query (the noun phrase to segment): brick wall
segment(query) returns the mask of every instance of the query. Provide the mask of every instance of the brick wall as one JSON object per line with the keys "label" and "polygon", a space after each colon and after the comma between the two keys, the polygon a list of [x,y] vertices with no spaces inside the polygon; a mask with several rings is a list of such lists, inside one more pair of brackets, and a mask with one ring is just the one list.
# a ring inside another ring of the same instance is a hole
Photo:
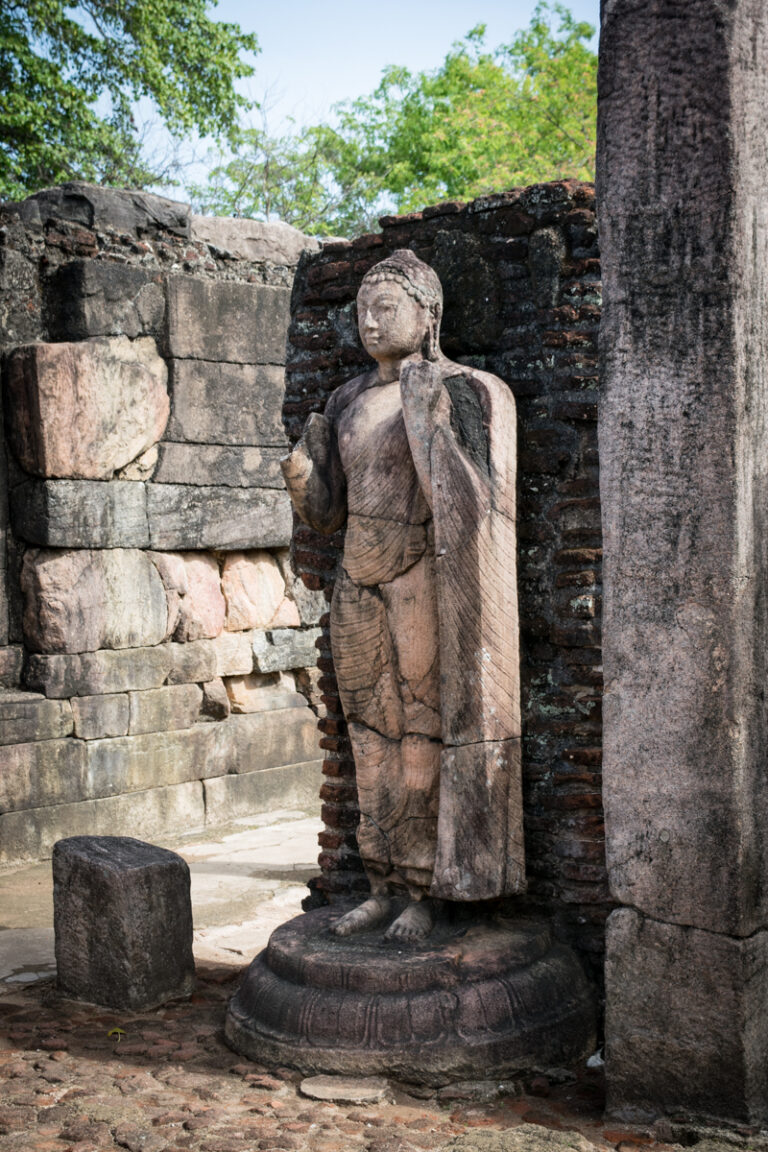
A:
{"label": "brick wall", "polygon": [[[412,215],[383,219],[383,233],[328,245],[302,257],[294,286],[288,346],[284,416],[290,439],[295,442],[310,411],[321,410],[333,389],[369,365],[356,331],[355,296],[364,272],[397,247],[409,247],[439,272],[445,292],[443,348],[452,359],[494,372],[508,383],[516,398],[519,420],[518,540],[524,734],[524,790],[529,901],[548,910],[599,982],[604,922],[609,906],[604,858],[601,794],[601,548],[596,427],[597,407],[596,358],[601,286],[592,186],[568,181],[483,198],[466,206],[449,202]],[[327,713],[320,723],[325,754],[320,892],[331,898],[365,886],[354,835],[358,817],[353,764],[337,694],[326,613],[319,645],[320,688]],[[299,524],[293,538],[294,558],[306,584],[330,596],[342,537],[324,538]]]}
{"label": "brick wall", "polygon": [[295,579],[288,560],[292,513],[277,462],[286,445],[281,413],[289,292],[300,253],[319,246],[286,225],[193,217],[188,206],[146,195],[71,184],[0,209],[0,342],[2,346],[5,435],[0,456],[0,863],[45,856],[60,836],[92,832],[159,838],[270,809],[316,806],[320,777],[314,644],[324,600]]}

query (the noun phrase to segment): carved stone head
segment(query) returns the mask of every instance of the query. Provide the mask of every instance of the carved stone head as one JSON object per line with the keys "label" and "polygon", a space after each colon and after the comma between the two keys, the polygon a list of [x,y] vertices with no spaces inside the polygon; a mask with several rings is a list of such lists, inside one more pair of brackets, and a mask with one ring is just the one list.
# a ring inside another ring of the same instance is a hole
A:
{"label": "carved stone head", "polygon": [[407,249],[399,249],[371,269],[363,279],[358,295],[358,320],[361,338],[366,349],[373,358],[403,357],[419,351],[425,359],[435,360],[440,356],[439,335],[443,304],[442,286],[434,270]]}

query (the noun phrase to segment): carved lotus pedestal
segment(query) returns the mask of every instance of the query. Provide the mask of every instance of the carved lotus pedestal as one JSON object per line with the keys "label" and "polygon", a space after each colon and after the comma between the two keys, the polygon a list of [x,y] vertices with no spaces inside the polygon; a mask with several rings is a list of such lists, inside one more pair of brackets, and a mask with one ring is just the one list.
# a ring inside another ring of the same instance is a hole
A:
{"label": "carved lotus pedestal", "polygon": [[304,1073],[385,1074],[406,1081],[438,1085],[462,1079],[496,1078],[535,1068],[569,1065],[594,1049],[596,1010],[579,962],[567,948],[554,942],[547,924],[536,920],[441,921],[424,943],[411,945],[383,940],[384,927],[348,938],[337,938],[328,929],[344,910],[336,906],[308,912],[275,930],[266,949],[252,963],[227,1012],[226,1039],[237,1052],[263,1063],[295,1067]]}

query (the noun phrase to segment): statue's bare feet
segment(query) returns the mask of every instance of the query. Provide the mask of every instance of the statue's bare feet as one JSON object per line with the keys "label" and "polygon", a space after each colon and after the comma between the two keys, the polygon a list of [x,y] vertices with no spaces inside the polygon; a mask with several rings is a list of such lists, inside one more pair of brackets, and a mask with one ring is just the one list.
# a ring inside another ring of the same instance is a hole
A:
{"label": "statue's bare feet", "polygon": [[372,929],[386,918],[390,911],[391,901],[386,897],[373,896],[360,905],[344,915],[332,926],[331,931],[338,936],[346,936]]}
{"label": "statue's bare feet", "polygon": [[432,901],[428,899],[410,902],[400,916],[394,921],[385,934],[385,939],[391,940],[418,941],[425,939],[430,933],[434,923],[434,911]]}

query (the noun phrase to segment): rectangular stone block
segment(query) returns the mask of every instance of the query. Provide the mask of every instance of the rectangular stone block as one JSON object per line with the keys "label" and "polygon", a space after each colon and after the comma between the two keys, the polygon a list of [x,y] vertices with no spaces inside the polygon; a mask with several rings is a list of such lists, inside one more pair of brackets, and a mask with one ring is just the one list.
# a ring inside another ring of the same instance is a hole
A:
{"label": "rectangular stone block", "polygon": [[254,674],[247,676],[229,677],[226,681],[226,689],[232,713],[244,713],[257,712],[289,707],[306,707],[306,698],[296,691],[296,687],[292,677],[284,674]]}
{"label": "rectangular stone block", "polygon": [[24,556],[21,577],[24,605],[23,625],[26,645],[35,653],[79,653],[104,649],[123,649],[157,645],[164,640],[168,631],[168,605],[164,586],[157,569],[145,552],[133,549],[77,550],[45,550],[29,549]]}
{"label": "rectangular stone block", "polygon": [[130,708],[129,734],[133,734],[173,731],[192,727],[200,717],[200,712],[202,701],[202,689],[195,683],[167,686],[147,691],[129,692]]}
{"label": "rectangular stone block", "polygon": [[30,689],[39,691],[51,698],[62,698],[116,693],[128,690],[144,690],[158,687],[164,683],[170,669],[169,645],[154,647],[92,652],[75,655],[30,655],[25,674],[25,683]]}
{"label": "rectangular stone block", "polygon": [[15,864],[49,857],[55,842],[63,837],[77,835],[109,835],[117,832],[150,840],[168,838],[182,832],[193,832],[204,828],[205,816],[202,786],[199,781],[172,786],[152,788],[146,791],[98,799],[0,814],[0,864]]}
{"label": "rectangular stone block", "polygon": [[314,760],[321,756],[316,717],[309,706],[288,708],[271,711],[230,716],[227,720],[206,726],[212,737],[209,752],[209,760],[205,774],[206,778],[233,773],[244,773]]}
{"label": "rectangular stone block", "polygon": [[64,184],[43,190],[14,205],[22,220],[32,228],[38,230],[51,221],[63,220],[95,230],[112,230],[140,237],[149,236],[155,237],[165,231],[181,237],[189,237],[191,230],[191,210],[189,205],[146,192],[103,187],[78,181],[70,181]]}
{"label": "rectangular stone block", "polygon": [[82,793],[81,799],[94,798],[138,792],[160,785],[171,785],[200,779],[223,770],[210,756],[213,724],[201,724],[176,731],[158,731],[115,738],[90,741],[85,745],[88,776],[87,792]]}
{"label": "rectangular stone block", "polygon": [[250,674],[253,670],[252,633],[223,633],[214,640],[210,642],[214,650],[216,662],[215,677],[241,676]]}
{"label": "rectangular stone block", "polygon": [[0,775],[0,809],[2,813],[72,802],[83,799],[87,794],[85,744],[75,739],[67,738],[6,745],[2,750],[2,771]]}
{"label": "rectangular stone block", "polygon": [[697,929],[657,922],[627,908],[614,911],[608,919],[606,974],[607,993],[606,1052],[609,1093],[608,1112],[635,1122],[662,1114],[689,1113],[717,1122],[764,1123],[768,1115],[768,1035],[762,1025],[763,1007],[768,997],[768,930],[742,940]]}
{"label": "rectangular stone block", "polygon": [[128,465],[158,441],[165,430],[170,408],[167,387],[167,368],[151,337],[132,341],[121,336],[70,343],[40,343],[18,347],[9,354],[5,376],[5,397],[9,441],[22,468],[32,474],[47,478],[110,480],[116,471]]}
{"label": "rectangular stone block", "polygon": [[276,629],[269,631],[258,631],[253,633],[253,643],[254,665],[258,671],[264,673],[308,667],[312,667],[316,664],[318,653],[315,641],[322,635],[319,627],[305,630],[293,629]]}
{"label": "rectangular stone block", "polygon": [[284,364],[286,335],[289,321],[290,290],[286,288],[244,283],[203,280],[187,276],[171,276],[168,281],[168,337],[171,356],[207,360],[221,360],[244,364],[262,363]]}
{"label": "rectangular stone block", "polygon": [[129,723],[129,697],[127,693],[115,693],[111,694],[74,698],[71,702],[74,724],[74,734],[81,739],[92,740],[127,735]]}
{"label": "rectangular stone block", "polygon": [[44,696],[17,690],[0,691],[0,746],[25,742],[54,740],[69,735],[73,730],[73,716],[69,701],[48,699]]}
{"label": "rectangular stone block", "polygon": [[44,281],[44,298],[50,335],[53,340],[78,340],[96,336],[124,335],[132,339],[145,335],[160,335],[163,330],[165,311],[164,275],[155,268],[145,268],[112,262],[89,260],[75,260],[58,269]]}
{"label": "rectangular stone block", "polygon": [[[20,682],[23,664],[23,647],[15,646],[0,647],[0,687],[16,687]],[[0,584],[1,586],[4,573],[0,572]]]}
{"label": "rectangular stone block", "polygon": [[163,550],[210,549],[226,551],[247,548],[265,548],[286,546],[292,532],[292,517],[290,501],[287,492],[273,489],[237,489],[223,486],[196,488],[185,485],[153,485],[147,488],[149,526],[151,547]]}
{"label": "rectangular stone block", "polygon": [[193,240],[201,240],[218,249],[226,251],[239,259],[255,262],[295,267],[303,251],[319,251],[319,244],[317,240],[302,233],[297,229],[282,221],[266,222],[243,218],[202,216],[193,214],[191,218],[191,236]]}
{"label": "rectangular stone block", "polygon": [[164,442],[159,449],[159,460],[152,482],[157,483],[254,488],[285,488],[279,462],[287,449],[282,447],[253,447],[174,443]]}
{"label": "rectangular stone block", "polygon": [[169,999],[190,995],[194,985],[193,932],[189,867],[178,854],[128,837],[80,836],[58,841],[52,858],[55,947],[58,989],[65,995],[114,1008],[138,1011],[150,1010]]}
{"label": "rectangular stone block", "polygon": [[205,683],[215,678],[217,663],[216,651],[211,640],[202,639],[183,643],[171,643],[166,646],[168,652],[170,664],[167,680],[168,684]]}
{"label": "rectangular stone block", "polygon": [[206,780],[204,784],[206,811],[206,822],[208,826],[225,825],[254,814],[288,808],[305,812],[315,817],[320,811],[319,793],[322,782],[322,759],[236,775],[228,775]]}
{"label": "rectangular stone block", "polygon": [[146,493],[144,484],[135,481],[33,480],[17,486],[11,493],[11,512],[14,531],[18,538],[31,544],[55,548],[99,549],[114,548],[146,548],[150,544],[146,510]]}
{"label": "rectangular stone block", "polygon": [[165,437],[170,441],[221,445],[279,447],[288,445],[281,414],[285,386],[284,369],[276,365],[233,364],[221,363],[218,359],[212,362],[203,360],[172,360],[170,365],[173,409]]}

